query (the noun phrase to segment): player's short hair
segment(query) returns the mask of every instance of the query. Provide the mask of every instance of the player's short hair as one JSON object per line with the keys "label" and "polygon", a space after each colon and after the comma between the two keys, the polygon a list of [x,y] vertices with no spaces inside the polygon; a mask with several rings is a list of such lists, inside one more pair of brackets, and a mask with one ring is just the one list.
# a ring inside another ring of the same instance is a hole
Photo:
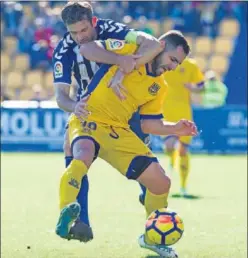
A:
{"label": "player's short hair", "polygon": [[66,25],[70,25],[78,22],[83,20],[87,20],[90,22],[92,22],[93,13],[93,9],[89,2],[68,2],[63,8],[61,13],[61,17],[63,21]]}
{"label": "player's short hair", "polygon": [[171,30],[159,37],[159,40],[164,40],[166,43],[166,50],[169,50],[177,48],[179,46],[181,46],[183,49],[185,54],[188,55],[190,52],[190,46],[189,46],[187,41],[184,36],[180,31],[175,30]]}

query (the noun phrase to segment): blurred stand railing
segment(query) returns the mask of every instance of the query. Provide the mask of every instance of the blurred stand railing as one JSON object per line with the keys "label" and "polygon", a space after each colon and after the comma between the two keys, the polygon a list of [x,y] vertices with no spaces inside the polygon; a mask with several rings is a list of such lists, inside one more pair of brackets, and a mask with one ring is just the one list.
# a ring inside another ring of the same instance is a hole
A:
{"label": "blurred stand railing", "polygon": [[[1,103],[1,151],[28,151],[43,152],[62,151],[63,137],[68,114],[60,110],[57,106],[55,102],[47,101],[38,102],[34,101],[5,101]],[[205,153],[236,154],[247,153],[247,106],[233,106],[231,105],[220,108],[208,109],[194,108],[194,119],[200,132],[199,136],[193,138],[191,149],[192,153]],[[159,152],[163,151],[163,142],[161,138],[156,136],[152,136],[152,147],[155,152]]]}

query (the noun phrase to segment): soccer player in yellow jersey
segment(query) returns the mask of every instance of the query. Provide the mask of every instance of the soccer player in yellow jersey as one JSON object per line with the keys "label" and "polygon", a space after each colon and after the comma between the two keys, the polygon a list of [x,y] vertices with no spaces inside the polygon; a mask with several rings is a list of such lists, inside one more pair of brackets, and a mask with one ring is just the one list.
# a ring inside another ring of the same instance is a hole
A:
{"label": "soccer player in yellow jersey", "polygon": [[[167,93],[165,97],[164,103],[163,114],[165,119],[169,121],[175,122],[181,119],[185,119],[192,120],[191,96],[191,92],[201,92],[204,87],[204,76],[194,59],[186,58],[181,65],[176,68],[175,70],[164,74],[164,77],[168,85]],[[191,141],[192,136],[183,136],[179,137],[172,135],[165,138],[165,147],[166,151],[170,158],[170,164],[172,168],[179,167],[180,179],[180,191],[182,196],[186,197],[188,196],[186,186],[188,176],[189,172],[189,156],[188,147]],[[176,161],[179,161],[179,166],[176,166]]]}
{"label": "soccer player in yellow jersey", "polygon": [[[167,86],[164,79],[163,72],[174,69],[183,61],[190,51],[188,44],[182,34],[176,31],[170,31],[159,39],[161,43],[161,52],[149,63],[140,67],[125,76],[122,82],[125,89],[125,98],[122,102],[108,86],[116,72],[123,76],[116,65],[102,65],[93,77],[83,98],[88,98],[87,109],[90,114],[86,117],[78,117],[73,113],[69,120],[69,136],[74,159],[62,175],[60,183],[60,216],[56,228],[56,233],[63,238],[69,238],[70,226],[80,213],[80,205],[75,201],[79,191],[82,177],[86,175],[94,159],[99,156],[110,164],[126,177],[137,181],[147,188],[144,204],[147,216],[153,211],[168,205],[167,200],[170,187],[170,180],[151,151],[129,128],[128,122],[134,112],[140,107],[142,130],[146,133],[161,135],[167,135],[174,134],[179,136],[186,135],[197,135],[197,130],[195,124],[187,120],[181,120],[176,123],[170,123],[162,120],[163,102]],[[88,43],[81,46],[81,52],[88,60],[94,47],[103,47],[116,53],[125,55],[135,53],[137,46],[133,44],[129,44],[119,40],[108,40]],[[141,247],[150,249],[165,257],[176,258],[177,254],[171,247],[156,245],[144,234],[138,239]]]}

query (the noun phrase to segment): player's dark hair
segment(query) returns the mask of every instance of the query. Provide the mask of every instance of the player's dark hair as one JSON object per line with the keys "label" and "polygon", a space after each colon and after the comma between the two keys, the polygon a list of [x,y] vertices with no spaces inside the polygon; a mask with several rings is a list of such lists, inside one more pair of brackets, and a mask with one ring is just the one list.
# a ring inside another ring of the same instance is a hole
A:
{"label": "player's dark hair", "polygon": [[91,5],[87,2],[68,2],[63,8],[61,13],[61,17],[63,21],[66,25],[70,25],[78,22],[83,20],[87,20],[92,23],[93,10]]}
{"label": "player's dark hair", "polygon": [[190,52],[190,46],[189,46],[187,41],[184,36],[180,31],[175,30],[171,30],[169,31],[161,36],[160,36],[159,40],[164,40],[166,43],[166,51],[169,50],[171,50],[176,48],[179,46],[181,46],[183,49],[185,54],[188,55]]}

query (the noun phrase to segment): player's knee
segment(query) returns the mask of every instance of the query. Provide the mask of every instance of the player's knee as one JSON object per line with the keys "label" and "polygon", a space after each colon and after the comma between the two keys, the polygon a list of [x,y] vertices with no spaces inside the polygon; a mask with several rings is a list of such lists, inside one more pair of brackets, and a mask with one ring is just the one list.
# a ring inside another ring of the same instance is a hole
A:
{"label": "player's knee", "polygon": [[174,150],[176,142],[176,138],[174,137],[170,137],[166,139],[165,140],[165,147],[167,152],[172,152]]}
{"label": "player's knee", "polygon": [[185,156],[186,155],[188,150],[187,147],[188,146],[183,145],[185,144],[180,143],[179,151],[179,155],[181,156]]}
{"label": "player's knee", "polygon": [[64,137],[63,149],[65,156],[72,156],[72,154],[69,138],[69,134],[67,129],[64,136]]}
{"label": "player's knee", "polygon": [[94,143],[90,140],[80,139],[82,140],[79,140],[73,144],[73,155],[74,159],[77,159],[83,161],[87,167],[90,167],[95,155],[95,148]]}
{"label": "player's knee", "polygon": [[165,175],[164,174],[163,180],[159,179],[155,184],[151,185],[150,189],[149,189],[151,193],[159,195],[167,193],[170,191],[171,183],[171,181],[169,177]]}
{"label": "player's knee", "polygon": [[63,146],[63,149],[65,156],[72,156],[71,147],[69,142],[70,141],[65,139]]}
{"label": "player's knee", "polygon": [[158,195],[168,193],[170,189],[171,184],[171,180],[170,179],[165,173],[161,166],[160,167],[159,163],[152,162],[143,173],[139,176],[138,181],[146,187],[152,193]]}

